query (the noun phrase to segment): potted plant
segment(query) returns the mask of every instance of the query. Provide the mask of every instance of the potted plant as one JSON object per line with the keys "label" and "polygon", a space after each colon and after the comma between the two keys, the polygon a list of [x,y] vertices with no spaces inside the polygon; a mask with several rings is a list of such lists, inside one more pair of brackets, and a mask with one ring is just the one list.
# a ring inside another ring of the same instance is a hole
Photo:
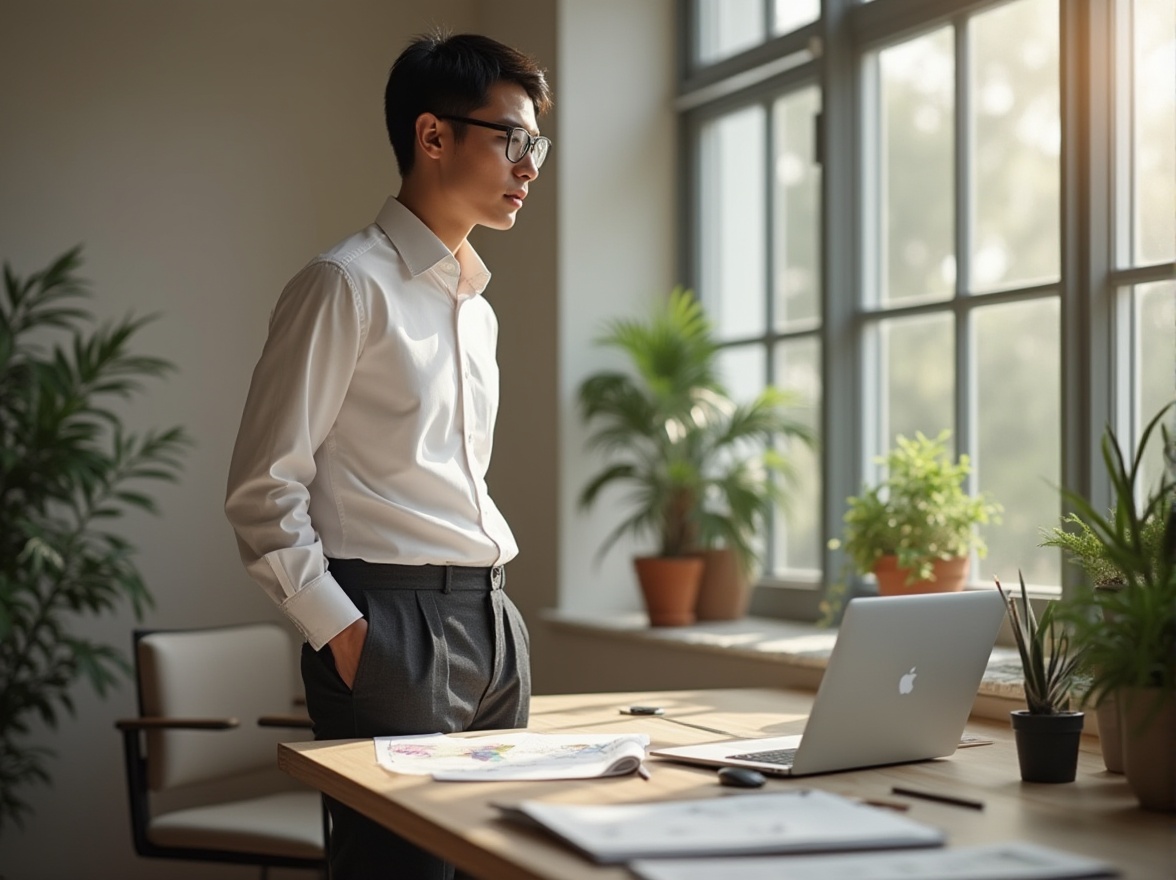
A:
{"label": "potted plant", "polygon": [[[143,481],[175,479],[187,439],[180,428],[131,434],[108,401],[132,397],[144,379],[165,375],[172,366],[162,359],[133,354],[129,342],[147,320],[130,318],[92,329],[89,313],[77,303],[88,292],[76,275],[81,248],[72,249],[44,270],[22,279],[6,264],[0,318],[0,683],[0,832],[31,809],[20,792],[27,784],[50,782],[49,751],[27,740],[33,718],[55,727],[61,710],[73,711],[70,690],[79,678],[87,679],[102,696],[130,666],[114,648],[75,635],[71,629],[79,615],[103,613],[128,600],[137,614],[151,599],[133,561],[134,548],[108,525],[130,509],[153,511],[156,505],[140,488]],[[65,334],[65,342],[46,349],[57,333]]]}
{"label": "potted plant", "polygon": [[1032,782],[1055,783],[1072,782],[1075,778],[1084,713],[1070,710],[1070,700],[1082,651],[1072,649],[1069,634],[1055,617],[1056,607],[1051,601],[1037,620],[1030,604],[1023,576],[1020,573],[1021,604],[1019,609],[1015,597],[1006,595],[998,579],[996,585],[1006,603],[1023,670],[1023,684],[1027,708],[1010,712],[1016,742],[1022,780]]}
{"label": "potted plant", "polygon": [[[1080,567],[1086,576],[1089,587],[1097,591],[1113,591],[1123,588],[1125,581],[1125,575],[1109,554],[1106,546],[1092,528],[1076,514],[1070,513],[1062,520],[1062,526],[1044,530],[1042,545],[1061,548],[1068,558]],[[1095,707],[1101,753],[1107,770],[1113,773],[1123,773],[1122,749],[1120,733],[1120,716],[1114,692],[1104,693]],[[1159,510],[1154,509],[1143,519],[1140,533],[1145,554],[1154,566],[1158,565],[1164,539],[1165,523]],[[1112,510],[1108,514],[1112,520],[1117,514]]]}
{"label": "potted plant", "polygon": [[627,487],[631,512],[607,536],[599,552],[603,555],[624,534],[656,537],[657,553],[636,558],[635,566],[652,625],[683,625],[695,621],[699,587],[705,568],[700,551],[720,546],[733,557],[738,570],[749,573],[757,558],[754,541],[773,505],[782,498],[782,484],[788,474],[788,461],[775,445],[782,437],[812,443],[812,432],[788,412],[800,402],[798,396],[769,386],[750,403],[735,404],[718,378],[718,347],[702,307],[687,290],[676,287],[665,304],[647,321],[620,319],[611,321],[598,344],[619,349],[628,357],[630,372],[601,371],[586,378],[577,391],[583,421],[595,426],[587,442],[608,461],[586,484],[579,499],[582,507],[591,507],[607,486]]}
{"label": "potted plant", "polygon": [[877,461],[885,466],[886,474],[879,484],[865,487],[860,495],[848,498],[844,536],[844,548],[859,574],[875,573],[881,595],[919,592],[960,590],[966,582],[972,549],[983,558],[987,547],[975,527],[998,519],[1001,508],[985,494],[974,496],[966,492],[965,483],[971,468],[968,456],[962,455],[953,463],[945,447],[951,432],[945,431],[932,439],[918,432],[914,439],[898,436],[895,447]]}
{"label": "potted plant", "polygon": [[[1176,446],[1163,420],[1176,406],[1176,400],[1162,408],[1145,427],[1133,456],[1125,456],[1114,431],[1108,428],[1102,439],[1102,455],[1111,482],[1114,502],[1106,516],[1075,492],[1064,493],[1075,509],[1075,515],[1103,546],[1099,553],[1111,562],[1119,575],[1117,582],[1082,591],[1062,602],[1074,641],[1083,648],[1088,679],[1081,695],[1085,704],[1099,706],[1111,698],[1119,705],[1123,771],[1143,808],[1176,812],[1176,679],[1176,482],[1170,474],[1176,463]],[[1159,434],[1169,468],[1148,492],[1140,484],[1144,454],[1152,437]],[[1158,546],[1153,540],[1161,522],[1164,526]]]}

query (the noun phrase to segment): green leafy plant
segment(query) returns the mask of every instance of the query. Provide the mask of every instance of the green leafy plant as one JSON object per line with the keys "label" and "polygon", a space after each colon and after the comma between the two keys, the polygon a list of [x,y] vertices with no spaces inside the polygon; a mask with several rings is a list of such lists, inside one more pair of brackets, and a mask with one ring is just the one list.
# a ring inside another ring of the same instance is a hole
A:
{"label": "green leafy plant", "polygon": [[1103,560],[1117,575],[1099,589],[1082,590],[1062,603],[1074,642],[1082,646],[1089,678],[1082,695],[1084,702],[1097,706],[1109,693],[1125,687],[1155,687],[1168,690],[1176,689],[1176,485],[1169,471],[1161,474],[1151,491],[1140,491],[1144,453],[1152,437],[1159,436],[1170,467],[1176,458],[1176,446],[1163,420],[1176,406],[1176,400],[1163,407],[1146,425],[1133,456],[1124,454],[1114,431],[1108,427],[1102,439],[1101,452],[1112,486],[1114,505],[1105,516],[1076,492],[1064,492],[1076,512],[1068,521],[1082,523],[1081,539],[1088,545],[1091,536],[1102,546],[1087,556]]}
{"label": "green leafy plant", "polygon": [[[1117,589],[1122,587],[1125,581],[1125,574],[1114,561],[1107,546],[1096,531],[1076,514],[1072,513],[1063,518],[1062,526],[1043,530],[1044,539],[1040,546],[1051,546],[1059,548],[1084,571],[1095,589]],[[1153,567],[1159,566],[1164,544],[1166,524],[1159,509],[1154,507],[1142,522],[1140,535],[1143,553]],[[1121,514],[1113,507],[1107,514],[1108,523]]]}
{"label": "green leafy plant", "polygon": [[134,547],[104,526],[133,508],[155,512],[155,502],[137,486],[144,481],[176,479],[187,437],[180,428],[136,434],[127,431],[110,402],[134,396],[145,378],[164,376],[172,367],[163,359],[132,354],[131,338],[150,318],[130,318],[97,327],[80,302],[89,292],[77,275],[81,247],[68,251],[44,270],[22,279],[4,265],[4,297],[0,305],[0,832],[31,809],[20,791],[30,783],[49,783],[49,751],[27,742],[33,718],[55,727],[62,709],[73,712],[70,689],[77,679],[87,679],[102,696],[130,666],[113,648],[72,634],[70,624],[80,616],[112,610],[125,599],[139,616],[151,598],[133,562]]}
{"label": "green leafy plant", "polygon": [[600,551],[603,555],[624,534],[657,536],[659,556],[674,557],[722,543],[732,548],[746,565],[756,560],[754,541],[772,507],[785,501],[784,484],[790,474],[789,460],[775,445],[786,438],[812,445],[812,431],[789,412],[803,403],[798,395],[769,386],[749,403],[735,404],[718,377],[718,347],[703,309],[689,291],[676,287],[663,308],[647,321],[621,319],[610,322],[598,344],[619,349],[628,357],[632,372],[605,371],[592,375],[579,386],[578,397],[583,421],[597,426],[587,441],[609,461],[586,485],[580,496],[581,507],[590,507],[607,486],[627,486],[632,513],[607,536]]}
{"label": "green leafy plant", "polygon": [[934,562],[968,555],[973,548],[981,558],[986,554],[986,544],[974,527],[998,520],[1002,508],[985,494],[971,496],[964,487],[971,468],[968,456],[962,454],[955,463],[949,457],[946,445],[951,433],[946,430],[933,439],[918,432],[913,440],[899,435],[895,447],[876,461],[885,466],[886,475],[877,485],[865,487],[860,495],[849,498],[845,517],[844,548],[859,573],[870,573],[882,556],[896,555],[899,568],[908,570],[907,583],[930,579]]}
{"label": "green leafy plant", "polygon": [[997,578],[996,585],[1007,606],[1014,636],[1021,657],[1024,689],[1028,711],[1036,715],[1054,715],[1069,711],[1071,694],[1075,686],[1082,652],[1072,648],[1069,633],[1056,617],[1056,605],[1049,602],[1038,621],[1032,609],[1023,577],[1019,571],[1021,602],[1019,609],[1015,596],[1007,595]]}

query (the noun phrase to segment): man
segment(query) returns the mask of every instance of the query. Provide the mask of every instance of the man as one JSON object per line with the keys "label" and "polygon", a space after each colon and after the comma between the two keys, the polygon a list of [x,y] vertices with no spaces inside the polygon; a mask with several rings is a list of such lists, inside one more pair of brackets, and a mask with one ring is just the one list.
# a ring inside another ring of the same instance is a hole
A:
{"label": "man", "polygon": [[[466,238],[476,225],[511,229],[550,146],[535,123],[551,102],[543,71],[527,56],[483,36],[459,35],[416,38],[392,66],[385,93],[385,117],[403,185],[370,225],[311,261],[286,285],[272,314],[268,338],[255,370],[230,468],[226,506],[247,570],[303,633],[302,671],[316,738],[329,739],[526,726],[530,691],[528,639],[521,616],[503,592],[503,565],[516,555],[517,545],[485,486],[498,401],[495,315],[482,295],[490,274]],[[330,856],[333,880],[453,877],[453,868],[328,798],[332,821]]]}

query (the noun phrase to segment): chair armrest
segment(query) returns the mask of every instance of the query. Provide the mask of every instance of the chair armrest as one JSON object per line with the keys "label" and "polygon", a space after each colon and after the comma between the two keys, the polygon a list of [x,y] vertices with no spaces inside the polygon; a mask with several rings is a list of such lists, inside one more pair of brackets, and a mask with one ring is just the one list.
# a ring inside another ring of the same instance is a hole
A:
{"label": "chair armrest", "polygon": [[129,719],[122,719],[115,722],[116,728],[123,731],[142,730],[186,729],[191,730],[222,730],[238,727],[240,723],[236,718],[174,718],[158,716],[152,716]]}
{"label": "chair armrest", "polygon": [[313,724],[311,720],[308,716],[300,714],[270,714],[259,717],[257,722],[260,727],[268,727],[312,728]]}

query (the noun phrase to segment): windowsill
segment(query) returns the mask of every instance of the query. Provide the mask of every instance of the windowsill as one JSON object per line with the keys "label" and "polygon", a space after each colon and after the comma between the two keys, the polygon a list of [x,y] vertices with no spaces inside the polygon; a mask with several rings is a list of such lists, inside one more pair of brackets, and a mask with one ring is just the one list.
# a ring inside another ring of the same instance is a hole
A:
{"label": "windowsill", "polygon": [[[704,655],[709,653],[795,668],[823,671],[837,635],[836,628],[824,628],[813,624],[760,617],[745,617],[737,620],[705,622],[683,627],[649,627],[646,616],[639,613],[596,614],[549,610],[542,616],[554,629],[596,639],[614,639],[640,644],[648,648],[684,651]],[[1016,648],[997,646],[993,650],[979,690],[980,697],[1023,704],[1022,671]],[[1002,707],[998,711],[1005,712],[1017,706]]]}

